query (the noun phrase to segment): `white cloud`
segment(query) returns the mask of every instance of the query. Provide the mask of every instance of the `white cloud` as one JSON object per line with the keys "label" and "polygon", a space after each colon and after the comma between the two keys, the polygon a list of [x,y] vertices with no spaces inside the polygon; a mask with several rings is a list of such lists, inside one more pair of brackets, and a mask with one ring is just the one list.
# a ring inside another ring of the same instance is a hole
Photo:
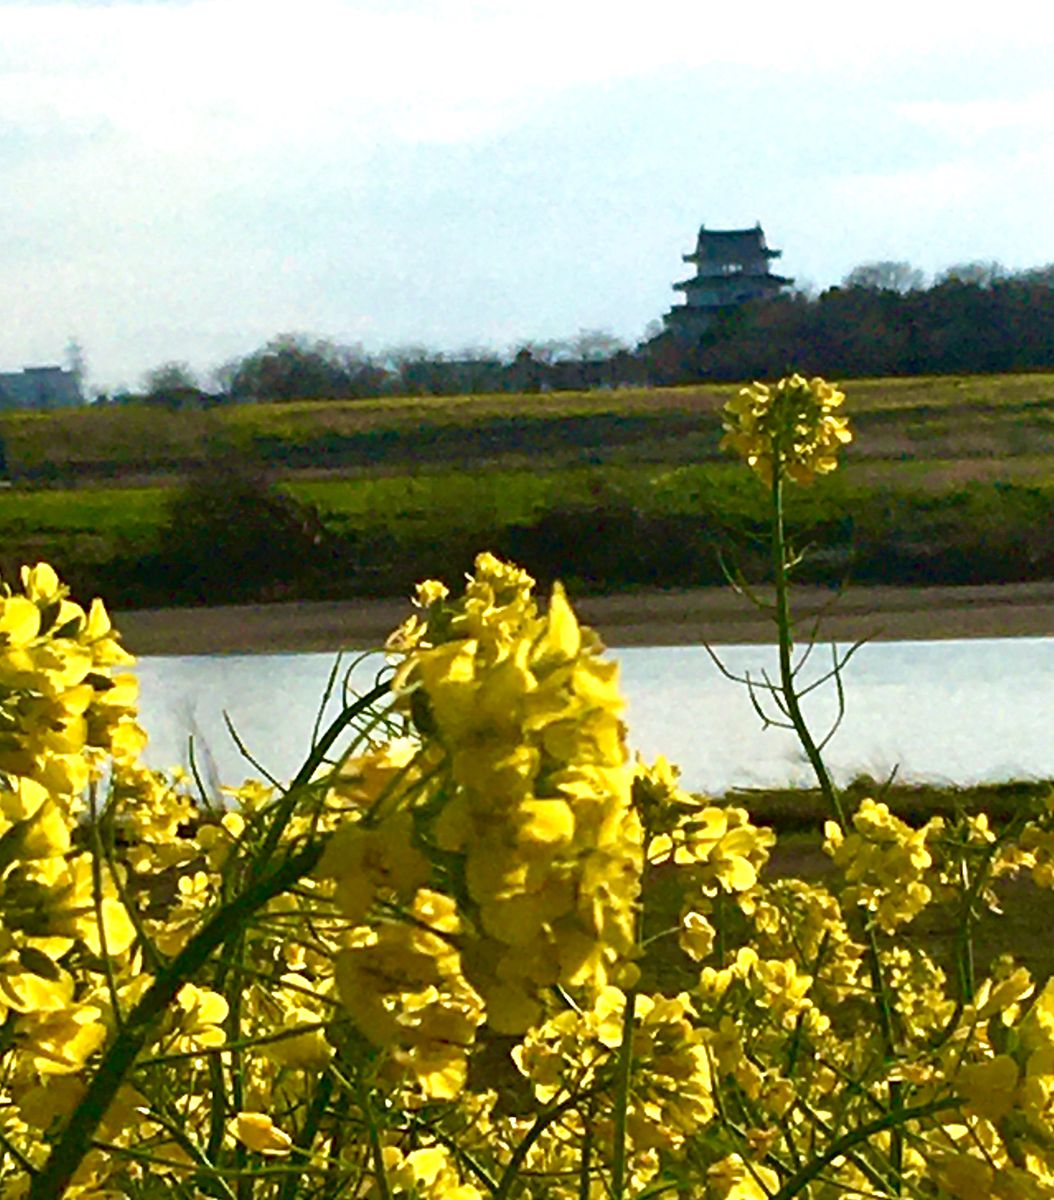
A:
{"label": "white cloud", "polygon": [[1014,133],[1029,138],[1050,138],[1054,133],[1054,89],[1038,89],[1028,96],[1011,99],[999,97],[956,101],[938,100],[897,105],[897,110],[907,120],[968,145],[985,135]]}
{"label": "white cloud", "polygon": [[[845,72],[910,55],[955,53],[970,45],[1000,45],[1013,36],[1014,16],[1006,4],[989,17],[947,19],[946,9],[894,0],[881,6],[847,6],[843,3],[756,3],[748,12],[685,0],[667,0],[647,6],[598,0],[479,0],[395,6],[328,0],[193,0],[185,4],[12,4],[4,7],[4,45],[0,53],[0,108],[8,122],[42,129],[57,122],[77,133],[107,128],[159,153],[188,152],[195,148],[227,153],[338,136],[364,141],[390,137],[445,141],[489,132],[563,89],[683,67],[725,63],[756,71],[829,75],[833,97]],[[1054,39],[1054,21],[1031,18],[1029,37],[1033,43]]]}
{"label": "white cloud", "polygon": [[[0,239],[7,267],[0,279],[0,306],[14,314],[8,353],[38,360],[75,330],[104,374],[134,374],[164,357],[211,361],[218,345],[249,348],[257,338],[291,326],[357,337],[375,321],[379,340],[401,337],[437,312],[416,276],[428,273],[422,257],[446,240],[439,273],[465,265],[461,304],[486,291],[488,263],[472,260],[480,218],[471,163],[460,176],[458,157],[545,114],[537,129],[538,155],[551,151],[553,118],[590,92],[598,127],[616,90],[623,115],[631,81],[719,71],[743,80],[712,106],[673,117],[708,131],[698,177],[699,197],[734,220],[774,219],[775,200],[753,200],[764,156],[777,165],[783,207],[796,155],[822,162],[828,154],[837,214],[820,235],[814,194],[803,200],[801,240],[851,236],[850,259],[914,256],[898,239],[925,227],[935,239],[952,202],[963,230],[962,198],[1007,208],[969,156],[970,129],[1022,130],[1049,141],[1051,92],[1038,93],[1040,117],[1026,103],[1003,101],[994,80],[991,99],[963,105],[927,98],[897,110],[911,126],[955,143],[967,164],[846,178],[837,148],[849,137],[841,106],[847,79],[875,78],[877,97],[891,67],[927,79],[927,65],[1017,44],[1054,46],[1054,20],[1015,0],[977,16],[904,0],[857,6],[818,0],[718,7],[703,0],[402,0],[188,0],[184,3],[0,2],[3,36],[0,46]],[[627,209],[648,202],[608,129],[602,163],[584,130],[580,148],[564,145],[560,153],[582,165],[535,204],[533,163],[517,161],[498,202],[506,205],[491,239],[536,246],[540,221],[549,246],[564,239],[534,308],[569,312],[581,287],[584,216],[608,202],[598,189],[624,188]],[[802,80],[820,97],[800,130],[782,121],[779,146],[766,145],[766,115],[749,93],[754,88],[775,104]],[[460,317],[471,331],[491,328],[510,308],[495,288],[490,303]],[[1030,174],[1049,183],[1049,170],[1017,163],[1010,177],[1025,195]],[[676,156],[692,143],[656,126],[655,145]],[[538,263],[524,260],[513,288],[525,294]],[[594,290],[616,292],[598,269]],[[655,187],[669,177],[655,155]],[[880,254],[867,247],[884,236],[890,249]],[[979,244],[975,256],[1010,254]],[[418,188],[420,203],[393,203]],[[1020,198],[1020,215],[1034,221],[1033,208]],[[505,159],[495,153],[488,169],[501,172]]]}
{"label": "white cloud", "polygon": [[882,259],[905,259],[933,274],[958,261],[996,260],[1013,269],[1033,267],[1054,258],[1054,243],[1045,217],[1046,199],[1054,189],[1054,162],[1044,146],[1005,155],[998,164],[962,158],[912,170],[857,174],[831,179],[823,184],[824,211],[837,216],[828,226],[830,234],[821,251],[842,265],[842,275],[859,262]]}

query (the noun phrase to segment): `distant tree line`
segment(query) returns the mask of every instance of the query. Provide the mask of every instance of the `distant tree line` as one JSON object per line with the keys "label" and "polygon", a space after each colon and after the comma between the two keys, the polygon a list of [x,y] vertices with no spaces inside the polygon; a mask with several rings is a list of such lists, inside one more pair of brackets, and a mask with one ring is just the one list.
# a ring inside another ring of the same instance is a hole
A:
{"label": "distant tree line", "polygon": [[1011,274],[996,263],[970,263],[948,269],[927,288],[920,272],[905,263],[872,263],[855,268],[842,283],[813,298],[799,292],[764,303],[750,304],[726,314],[694,345],[661,334],[643,349],[650,361],[650,378],[657,383],[773,376],[790,367],[839,377],[1018,371],[1054,367],[1054,265]]}
{"label": "distant tree line", "polygon": [[350,400],[387,395],[447,394],[555,390],[647,383],[647,360],[606,331],[584,330],[573,338],[523,344],[503,352],[475,348],[450,354],[410,345],[370,355],[360,346],[348,346],[302,334],[280,334],[246,357],[231,360],[214,371],[209,384],[201,380],[186,362],[169,361],[146,373],[138,389],[99,397],[99,401],[113,403],[146,403],[175,408],[244,401],[277,402],[300,398]]}
{"label": "distant tree line", "polygon": [[300,398],[350,400],[387,395],[532,392],[770,377],[792,368],[838,377],[1015,371],[1054,367],[1054,264],[1014,273],[993,262],[971,262],[948,268],[927,287],[923,272],[902,261],[861,263],[838,285],[814,296],[801,291],[724,312],[702,336],[690,340],[653,324],[650,334],[633,349],[605,331],[583,330],[575,338],[516,346],[504,352],[474,349],[448,355],[420,347],[405,347],[378,353],[300,334],[281,334],[247,356],[230,361],[213,372],[211,385],[205,385],[185,363],[169,361],[147,374],[139,390],[100,398],[115,402],[144,402],[175,408],[244,401],[277,402]]}

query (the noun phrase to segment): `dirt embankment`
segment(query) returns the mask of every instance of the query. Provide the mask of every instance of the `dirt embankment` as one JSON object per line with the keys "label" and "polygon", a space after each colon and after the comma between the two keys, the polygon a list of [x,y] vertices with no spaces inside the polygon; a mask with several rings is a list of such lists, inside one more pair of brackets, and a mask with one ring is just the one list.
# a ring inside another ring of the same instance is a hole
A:
{"label": "dirt embankment", "polygon": [[[118,612],[114,618],[128,648],[138,656],[222,653],[284,653],[377,647],[412,609],[403,600],[355,600],[180,609],[161,609]],[[977,637],[1054,636],[1054,583],[1021,584],[922,588],[894,587],[856,588],[839,597],[818,589],[799,589],[794,596],[801,640],[807,639],[812,629],[811,615],[822,611],[821,640],[851,641],[859,638],[913,640]],[[719,587],[689,590],[645,592],[571,599],[583,623],[593,626],[611,647],[652,645],[757,643],[775,641],[772,623],[747,600]]]}

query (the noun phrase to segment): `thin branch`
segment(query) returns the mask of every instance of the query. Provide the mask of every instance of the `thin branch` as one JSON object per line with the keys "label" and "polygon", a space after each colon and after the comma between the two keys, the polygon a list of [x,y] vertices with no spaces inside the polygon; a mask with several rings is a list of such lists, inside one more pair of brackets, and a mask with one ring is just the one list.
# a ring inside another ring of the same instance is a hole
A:
{"label": "thin branch", "polygon": [[846,711],[845,694],[841,671],[836,669],[833,673],[836,687],[837,707],[837,713],[827,734],[819,742],[818,749],[822,753],[842,724]]}
{"label": "thin branch", "polygon": [[224,722],[228,732],[240,754],[247,761],[270,783],[277,788],[281,787],[281,782],[261,764],[249,750],[238,733],[228,712],[224,709],[223,714]]}
{"label": "thin branch", "polygon": [[191,732],[188,737],[188,765],[193,779],[197,788],[202,807],[208,811],[212,811],[215,806],[207,791],[198,767],[194,736]]}

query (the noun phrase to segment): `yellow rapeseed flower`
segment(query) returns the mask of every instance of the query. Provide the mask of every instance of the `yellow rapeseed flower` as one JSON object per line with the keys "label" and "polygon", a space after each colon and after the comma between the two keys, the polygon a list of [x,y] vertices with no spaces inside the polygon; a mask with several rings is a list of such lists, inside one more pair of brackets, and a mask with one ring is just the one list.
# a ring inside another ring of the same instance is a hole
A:
{"label": "yellow rapeseed flower", "polygon": [[770,483],[777,469],[782,477],[804,484],[811,482],[815,475],[829,473],[837,467],[837,451],[853,439],[846,419],[835,414],[844,401],[844,393],[818,376],[809,380],[795,373],[772,386],[754,382],[724,406],[724,436],[721,447],[734,450],[763,481]]}

